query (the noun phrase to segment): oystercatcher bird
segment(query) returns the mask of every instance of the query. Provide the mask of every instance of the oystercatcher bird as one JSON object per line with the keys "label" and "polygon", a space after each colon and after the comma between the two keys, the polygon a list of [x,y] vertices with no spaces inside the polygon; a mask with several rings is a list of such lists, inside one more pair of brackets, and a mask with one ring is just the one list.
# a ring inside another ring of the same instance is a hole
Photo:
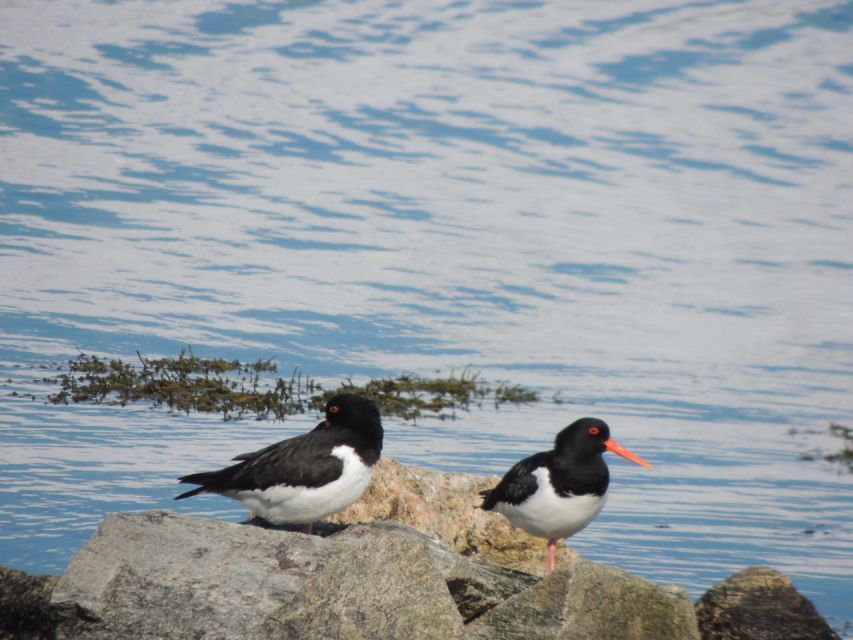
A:
{"label": "oystercatcher bird", "polygon": [[530,534],[548,539],[548,572],[554,571],[557,539],[569,537],[585,528],[602,509],[606,500],[609,477],[608,468],[601,455],[606,451],[613,452],[637,464],[647,467],[652,466],[640,457],[611,439],[609,427],[604,421],[593,418],[582,418],[563,429],[557,436],[553,450],[538,453],[517,462],[494,488],[479,493],[484,498],[481,508],[488,511],[494,510],[503,515],[514,525]]}
{"label": "oystercatcher bird", "polygon": [[175,497],[176,501],[205,492],[216,493],[242,501],[247,507],[269,523],[276,525],[287,523],[302,524],[305,532],[310,533],[314,522],[342,510],[357,500],[368,486],[375,463],[379,460],[383,441],[383,430],[378,409],[371,400],[350,393],[332,397],[325,405],[325,419],[309,432],[277,443],[257,451],[236,456],[238,463],[218,471],[197,473],[180,477],[179,482],[201,485]]}

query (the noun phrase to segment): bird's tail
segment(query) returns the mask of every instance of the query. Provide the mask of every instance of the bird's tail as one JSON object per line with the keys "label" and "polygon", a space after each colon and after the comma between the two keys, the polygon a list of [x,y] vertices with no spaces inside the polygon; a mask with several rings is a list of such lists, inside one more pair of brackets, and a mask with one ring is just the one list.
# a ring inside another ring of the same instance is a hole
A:
{"label": "bird's tail", "polygon": [[205,491],[205,487],[201,486],[178,495],[173,499],[178,500],[197,495]]}
{"label": "bird's tail", "polygon": [[213,492],[218,492],[222,490],[234,471],[234,467],[230,467],[219,471],[195,473],[178,478],[179,482],[184,483],[201,485],[174,498],[176,500],[182,499],[194,496],[206,491]]}

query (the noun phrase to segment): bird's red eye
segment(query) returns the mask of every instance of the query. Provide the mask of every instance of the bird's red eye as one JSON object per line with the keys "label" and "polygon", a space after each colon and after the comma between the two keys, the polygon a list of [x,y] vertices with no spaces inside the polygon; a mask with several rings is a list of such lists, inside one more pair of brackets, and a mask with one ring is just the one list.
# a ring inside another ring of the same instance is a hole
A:
{"label": "bird's red eye", "polygon": [[588,433],[591,435],[595,436],[599,434],[600,430],[597,426],[593,426],[588,428]]}
{"label": "bird's red eye", "polygon": [[333,405],[329,407],[328,412],[332,414],[334,414],[338,412],[340,410],[338,405]]}

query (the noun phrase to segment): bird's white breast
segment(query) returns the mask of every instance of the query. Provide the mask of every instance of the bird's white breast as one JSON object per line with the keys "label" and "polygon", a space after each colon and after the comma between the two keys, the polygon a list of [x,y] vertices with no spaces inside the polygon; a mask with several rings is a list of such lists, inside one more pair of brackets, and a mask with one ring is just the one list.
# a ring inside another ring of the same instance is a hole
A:
{"label": "bird's white breast", "polygon": [[550,473],[546,467],[539,467],[532,473],[536,478],[538,487],[534,494],[517,506],[504,502],[498,502],[493,509],[509,519],[514,525],[535,536],[558,539],[571,536],[583,529],[595,518],[604,506],[607,494],[600,496],[591,494],[562,497],[556,493],[550,481]]}
{"label": "bird's white breast", "polygon": [[351,446],[341,445],[332,449],[331,454],[343,461],[343,469],[340,477],[326,485],[315,487],[276,485],[269,488],[229,492],[229,496],[240,500],[250,509],[272,524],[292,523],[297,524],[309,524],[342,510],[357,500],[369,484],[372,474],[372,467],[367,467]]}

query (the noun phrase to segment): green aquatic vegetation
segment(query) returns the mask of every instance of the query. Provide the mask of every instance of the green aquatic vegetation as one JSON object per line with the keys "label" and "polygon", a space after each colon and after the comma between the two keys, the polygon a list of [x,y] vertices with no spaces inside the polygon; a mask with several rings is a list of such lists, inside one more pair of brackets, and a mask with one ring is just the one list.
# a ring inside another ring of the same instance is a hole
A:
{"label": "green aquatic vegetation", "polygon": [[261,373],[276,372],[276,367],[269,359],[250,364],[224,360],[199,358],[183,349],[177,358],[146,358],[138,353],[139,364],[116,359],[108,360],[82,354],[75,360],[69,361],[69,373],[59,375],[53,380],[61,386],[60,392],[47,397],[53,404],[86,403],[115,403],[123,406],[131,402],[148,401],[187,413],[191,411],[222,413],[225,420],[239,418],[249,413],[260,419],[270,417],[282,419],[287,415],[303,412],[308,408],[311,395],[321,389],[317,382],[295,370],[289,379],[277,378],[271,386],[262,381]]}
{"label": "green aquatic vegetation", "polygon": [[842,439],[843,443],[843,447],[839,450],[833,453],[824,455],[824,459],[828,461],[846,465],[848,472],[853,472],[853,441],[853,428],[848,427],[837,423],[831,423],[829,429],[831,434]]}
{"label": "green aquatic vegetation", "polygon": [[504,403],[519,404],[528,404],[537,401],[538,397],[536,392],[525,388],[517,384],[511,384],[507,382],[499,382],[493,391],[495,408]]}
{"label": "green aquatic vegetation", "polygon": [[[830,462],[845,466],[848,472],[853,473],[853,428],[836,423],[831,423],[828,428],[828,433],[842,440],[842,448],[832,453],[824,454],[820,449],[813,449],[800,454],[800,459],[805,460],[812,461],[821,459]],[[789,432],[793,435],[801,433],[793,429]],[[821,433],[817,431],[806,431],[803,433]]]}
{"label": "green aquatic vegetation", "polygon": [[477,375],[465,369],[458,376],[451,372],[450,376],[446,377],[427,378],[413,375],[402,375],[396,378],[372,378],[362,385],[354,384],[350,378],[336,388],[324,391],[320,398],[320,405],[338,393],[350,393],[370,398],[376,402],[383,414],[398,416],[408,420],[414,420],[423,416],[433,416],[441,419],[454,418],[456,409],[466,409],[472,404],[481,404],[491,394],[491,389],[479,381]]}
{"label": "green aquatic vegetation", "polygon": [[502,405],[530,403],[539,400],[536,392],[508,382],[500,382],[492,388],[467,368],[446,377],[425,377],[414,375],[402,375],[395,378],[372,378],[360,385],[348,379],[336,387],[326,389],[313,378],[295,369],[289,378],[274,377],[278,367],[270,360],[261,360],[252,364],[244,364],[237,360],[197,358],[191,351],[182,350],[177,358],[147,358],[138,353],[137,363],[82,354],[68,363],[68,371],[48,380],[60,384],[60,391],[47,397],[54,404],[85,403],[115,403],[123,406],[132,402],[147,401],[186,413],[192,411],[221,413],[226,420],[252,416],[258,419],[273,418],[283,420],[286,416],[321,409],[329,398],[340,393],[353,393],[374,399],[384,415],[413,420],[423,417],[454,418],[456,410],[493,403],[496,408]]}

